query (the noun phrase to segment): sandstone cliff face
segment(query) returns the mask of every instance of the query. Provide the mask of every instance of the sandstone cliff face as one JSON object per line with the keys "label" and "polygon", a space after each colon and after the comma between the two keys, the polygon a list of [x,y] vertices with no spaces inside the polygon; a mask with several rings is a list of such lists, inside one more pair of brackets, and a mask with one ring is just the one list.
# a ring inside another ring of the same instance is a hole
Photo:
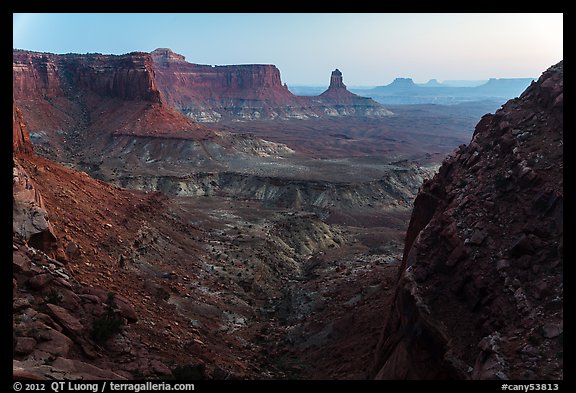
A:
{"label": "sandstone cliff face", "polygon": [[56,238],[41,193],[37,191],[35,183],[29,178],[28,174],[22,167],[16,158],[13,164],[13,234],[22,240],[27,242],[36,248],[52,255],[54,254],[56,246],[55,242]]}
{"label": "sandstone cliff face", "polygon": [[381,105],[367,98],[357,96],[347,91],[340,74],[340,85],[334,86],[321,97],[300,97],[293,95],[281,81],[280,72],[274,65],[253,64],[249,65],[213,66],[188,63],[184,58],[168,49],[157,49],[151,53],[156,65],[156,77],[159,88],[168,103],[195,120],[203,122],[216,122],[222,120],[287,119],[306,119],[327,116],[343,116],[358,115],[374,117],[386,116],[392,114]]}
{"label": "sandstone cliff face", "polygon": [[164,48],[149,53],[135,52],[123,55],[81,54],[60,55],[19,50],[13,50],[13,78],[14,100],[25,116],[35,143],[41,145],[38,152],[51,156],[64,156],[62,149],[68,139],[78,140],[82,130],[102,134],[171,137],[189,139],[203,139],[211,137],[211,132],[196,122],[209,122],[266,119],[307,119],[340,116],[358,116],[377,117],[388,116],[392,113],[370,99],[357,96],[347,91],[340,77],[340,84],[333,86],[320,97],[297,97],[281,82],[280,71],[273,65],[260,64],[248,65],[213,66],[188,63],[183,56]]}
{"label": "sandstone cliff face", "polygon": [[[212,66],[188,63],[175,57],[176,54],[158,57],[152,52],[158,69],[157,78],[167,96],[171,98],[171,103],[178,103],[182,98],[216,99],[237,98],[251,100],[272,98],[288,101],[295,100],[295,96],[290,93],[286,87],[281,84],[280,71],[273,65],[262,65],[258,64],[250,65]],[[189,94],[182,97],[177,97],[178,90],[183,90]]]}
{"label": "sandstone cliff face", "polygon": [[169,102],[176,104],[181,104],[180,100],[193,98],[202,99],[214,99],[239,98],[248,100],[272,98],[290,101],[296,98],[281,82],[280,71],[273,65],[256,64],[244,65],[212,66],[185,62],[185,57],[175,53],[168,49],[157,49],[150,53],[157,67],[157,73],[156,77],[164,94],[170,98]]}
{"label": "sandstone cliff face", "polygon": [[13,87],[15,99],[31,99],[46,96],[55,97],[63,94],[60,83],[58,66],[57,61],[58,56],[53,54],[31,52],[27,51],[13,51]]}
{"label": "sandstone cliff face", "polygon": [[63,74],[69,78],[69,82],[79,89],[87,90],[99,95],[119,98],[125,100],[140,100],[152,102],[160,102],[160,96],[156,87],[152,60],[147,53],[135,53],[117,56],[109,55],[66,55],[61,57],[61,65]]}
{"label": "sandstone cliff face", "polygon": [[158,102],[159,94],[154,84],[154,75],[152,61],[148,54],[137,52],[120,56],[91,54],[83,55],[74,54],[62,55],[15,50],[13,54],[13,78],[14,96],[16,100],[26,100],[39,97],[52,98],[69,94],[68,90],[72,88],[90,91],[99,95],[116,97],[131,100],[145,100]]}
{"label": "sandstone cliff face", "polygon": [[472,141],[447,158],[436,176],[424,184],[417,198],[407,235],[402,267],[393,307],[385,325],[377,351],[374,374],[377,379],[557,379],[563,377],[563,287],[562,278],[563,254],[563,62],[550,68],[518,98],[508,102],[493,115],[485,115],[476,127]]}
{"label": "sandstone cliff face", "polygon": [[214,66],[189,63],[185,61],[183,56],[176,54],[168,49],[158,49],[150,53],[156,65],[156,76],[159,88],[168,103],[187,115],[197,121],[210,122],[218,121],[226,117],[246,119],[253,119],[279,116],[274,113],[275,109],[283,107],[302,107],[298,97],[294,96],[281,81],[279,70],[273,65],[263,65],[259,64],[247,65]]}
{"label": "sandstone cliff face", "polygon": [[14,100],[27,119],[29,129],[39,146],[39,151],[55,157],[66,155],[62,151],[72,141],[79,143],[83,138],[104,138],[109,135],[161,136],[196,139],[207,137],[211,132],[165,104],[156,85],[154,65],[151,54],[136,52],[120,56],[93,54],[80,55],[76,54],[58,55],[15,50],[13,54],[13,76]]}

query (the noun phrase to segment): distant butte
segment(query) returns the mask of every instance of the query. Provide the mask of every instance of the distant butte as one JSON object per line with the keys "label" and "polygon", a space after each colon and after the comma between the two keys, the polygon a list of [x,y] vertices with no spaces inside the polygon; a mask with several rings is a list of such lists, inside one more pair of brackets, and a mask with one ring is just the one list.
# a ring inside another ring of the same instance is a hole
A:
{"label": "distant butte", "polygon": [[336,69],[332,72],[331,77],[331,79],[329,89],[335,89],[342,88],[346,89],[346,87],[343,82],[342,73],[340,70]]}
{"label": "distant butte", "polygon": [[[370,98],[357,95],[347,90],[346,86],[343,82],[342,72],[336,68],[331,74],[330,84],[328,89],[316,98],[325,105],[325,113],[330,115],[337,116],[357,114],[372,117],[382,117],[391,115],[392,113],[379,103]],[[338,113],[333,112],[331,107],[336,108]]]}
{"label": "distant butte", "polygon": [[346,86],[343,82],[342,72],[338,69],[335,69],[331,74],[330,84],[328,89],[320,95],[320,97],[332,99],[353,98],[364,98],[348,91]]}

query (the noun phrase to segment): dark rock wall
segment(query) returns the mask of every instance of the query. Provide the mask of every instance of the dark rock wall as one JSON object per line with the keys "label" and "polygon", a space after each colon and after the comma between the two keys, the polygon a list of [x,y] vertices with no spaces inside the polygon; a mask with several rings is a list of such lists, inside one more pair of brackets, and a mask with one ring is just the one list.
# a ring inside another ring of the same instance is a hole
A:
{"label": "dark rock wall", "polygon": [[377,379],[541,379],[563,378],[563,62],[550,68],[518,98],[509,101],[493,115],[485,115],[476,127],[472,141],[447,158],[434,178],[424,184],[416,200],[407,235],[402,267],[394,303],[378,346],[374,374]]}

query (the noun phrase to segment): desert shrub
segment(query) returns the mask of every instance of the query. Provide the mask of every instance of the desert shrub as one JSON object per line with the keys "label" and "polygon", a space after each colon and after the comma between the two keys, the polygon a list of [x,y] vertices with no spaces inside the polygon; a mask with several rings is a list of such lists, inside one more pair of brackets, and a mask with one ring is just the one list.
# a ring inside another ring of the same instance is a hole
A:
{"label": "desert shrub", "polygon": [[46,303],[49,303],[57,305],[61,302],[62,298],[62,295],[58,293],[55,289],[51,289],[49,293],[45,296],[45,299]]}
{"label": "desert shrub", "polygon": [[92,337],[96,342],[101,344],[105,342],[110,338],[117,334],[122,330],[123,320],[116,311],[117,307],[115,300],[115,293],[110,292],[105,303],[106,305],[106,310],[103,315],[94,321],[92,328]]}

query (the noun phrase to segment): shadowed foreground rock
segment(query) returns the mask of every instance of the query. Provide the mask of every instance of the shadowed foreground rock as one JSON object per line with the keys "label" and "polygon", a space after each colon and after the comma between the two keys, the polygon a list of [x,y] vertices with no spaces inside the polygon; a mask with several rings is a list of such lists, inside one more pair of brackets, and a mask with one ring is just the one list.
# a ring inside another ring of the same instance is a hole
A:
{"label": "shadowed foreground rock", "polygon": [[471,142],[447,158],[435,177],[424,184],[416,200],[407,235],[401,271],[393,305],[378,346],[373,376],[377,379],[563,379],[563,62],[551,67],[518,98],[509,101],[493,115],[485,115],[477,125]]}

